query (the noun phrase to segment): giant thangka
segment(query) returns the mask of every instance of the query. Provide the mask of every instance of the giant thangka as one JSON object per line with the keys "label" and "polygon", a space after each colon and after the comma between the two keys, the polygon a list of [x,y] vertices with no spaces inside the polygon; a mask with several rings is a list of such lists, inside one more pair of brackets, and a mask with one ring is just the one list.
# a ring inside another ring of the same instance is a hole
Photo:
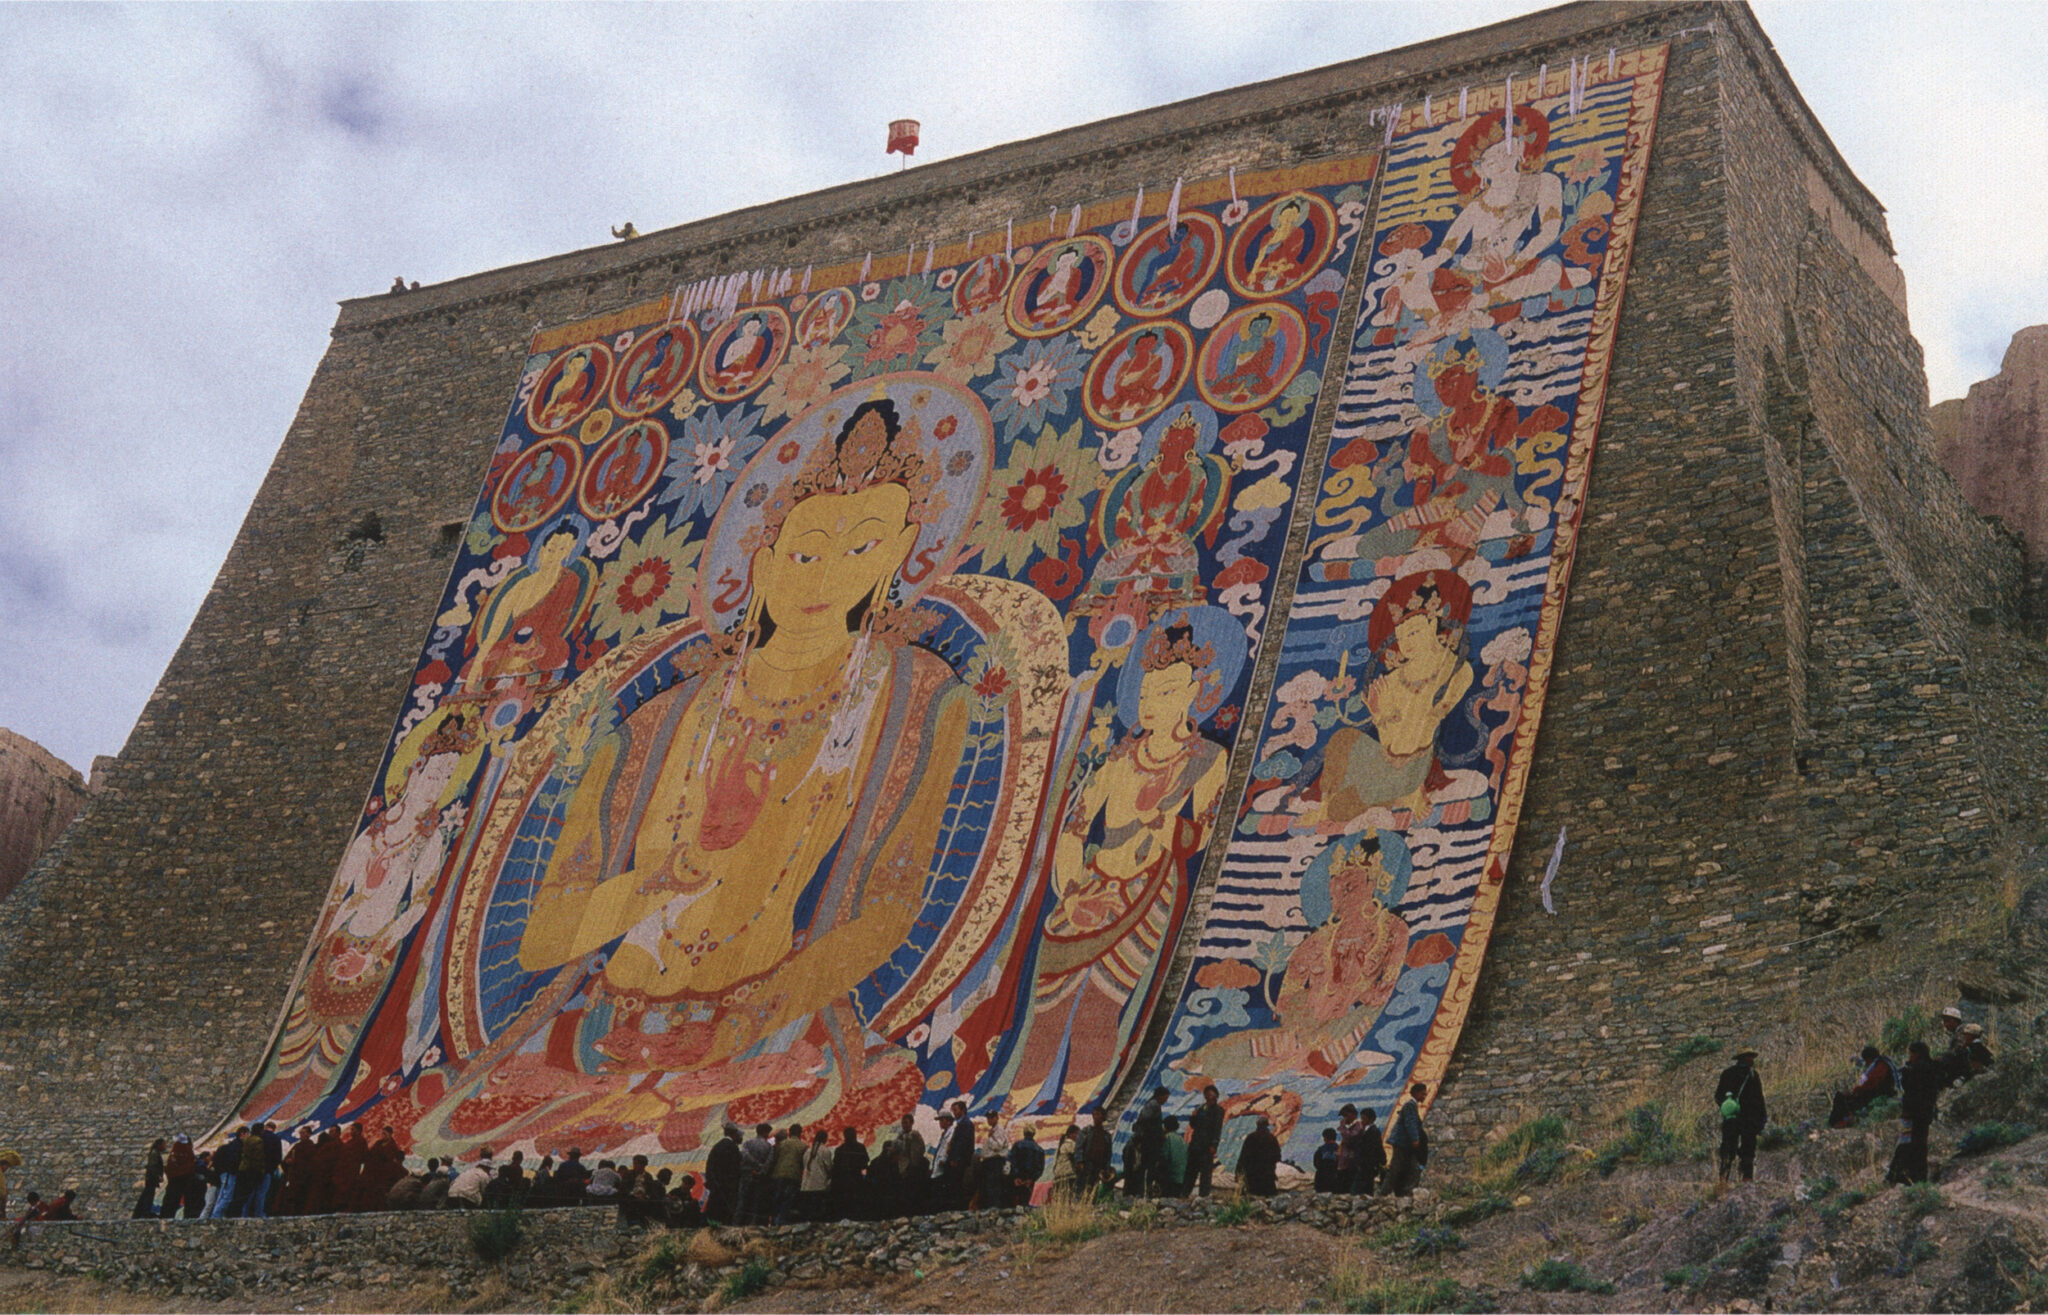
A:
{"label": "giant thangka", "polygon": [[[1492,89],[1471,117],[1435,114],[1440,102],[1407,109],[1384,158],[1367,284],[1244,806],[1233,827],[1193,965],[1149,1077],[1183,1094],[1214,1081],[1233,1115],[1268,1114],[1298,1160],[1347,1103],[1391,1113],[1409,1085],[1442,1078],[1469,1005],[1504,881],[1562,612],[1660,91],[1665,49],[1658,47],[1575,67],[1564,94],[1515,103],[1513,83]],[[1228,1121],[1226,1158],[1252,1122],[1239,1116]]]}
{"label": "giant thangka", "polygon": [[[1504,117],[1508,86],[1394,114],[1385,156],[1329,160],[1062,209],[998,232],[804,272],[771,271],[538,334],[404,708],[242,1116],[301,1126],[361,1121],[423,1154],[512,1146],[696,1159],[726,1120],[876,1129],[958,1097],[982,1114],[1090,1110],[1128,1079],[1156,1013],[1173,1010],[1153,1072],[1180,1093],[1218,1082],[1234,1111],[1297,1119],[1440,1072],[1463,1016],[1501,882],[1556,627],[1662,66],[1661,50],[1582,67]],[[1323,470],[1301,484],[1351,263],[1361,242],[1371,266]],[[1309,536],[1291,617],[1270,614],[1290,527]],[[1163,998],[1168,967],[1199,937],[1179,1000]],[[1188,925],[1193,892],[1221,866],[1205,926]]]}

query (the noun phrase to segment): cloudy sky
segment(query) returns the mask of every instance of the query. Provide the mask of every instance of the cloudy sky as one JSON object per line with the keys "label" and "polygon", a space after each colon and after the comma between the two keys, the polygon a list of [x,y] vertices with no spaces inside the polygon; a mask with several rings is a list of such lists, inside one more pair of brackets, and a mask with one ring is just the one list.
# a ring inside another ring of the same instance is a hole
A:
{"label": "cloudy sky", "polygon": [[[0,722],[81,766],[119,747],[210,583],[323,350],[338,299],[382,291],[395,274],[429,282],[607,241],[607,226],[629,219],[650,230],[893,168],[880,152],[885,120],[913,116],[926,124],[920,162],[1429,38],[1541,6],[1474,3],[1110,5],[181,5],[150,7],[0,5]],[[1786,64],[1853,167],[1887,205],[1937,400],[1991,374],[2013,330],[2048,318],[2048,114],[2038,74],[2048,58],[2048,28],[2029,5],[1759,4]]]}

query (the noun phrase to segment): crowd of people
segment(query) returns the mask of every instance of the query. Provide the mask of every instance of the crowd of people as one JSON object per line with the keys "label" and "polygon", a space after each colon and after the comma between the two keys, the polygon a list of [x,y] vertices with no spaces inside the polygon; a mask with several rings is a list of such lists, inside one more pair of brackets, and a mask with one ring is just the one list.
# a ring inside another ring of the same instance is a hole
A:
{"label": "crowd of people", "polygon": [[[264,1217],[392,1210],[616,1206],[623,1220],[685,1226],[903,1217],[948,1210],[1003,1208],[1117,1192],[1136,1198],[1210,1195],[1227,1115],[1214,1085],[1186,1120],[1165,1113],[1170,1092],[1158,1087],[1134,1115],[1118,1166],[1113,1133],[1100,1110],[1066,1127],[1048,1148],[1028,1122],[1008,1131],[996,1117],[975,1118],[959,1100],[937,1115],[938,1132],[930,1144],[908,1114],[872,1148],[857,1128],[726,1125],[699,1175],[651,1168],[645,1155],[587,1164],[579,1147],[531,1163],[516,1149],[501,1161],[486,1147],[466,1164],[431,1157],[415,1171],[388,1127],[371,1141],[360,1123],[288,1141],[272,1124],[246,1124],[209,1151],[197,1151],[187,1136],[156,1140],[148,1150],[134,1218]],[[1849,1127],[1880,1101],[1896,1099],[1902,1128],[1887,1180],[1904,1183],[1927,1179],[1928,1134],[1942,1091],[1985,1072],[1994,1061],[1982,1028],[1951,1007],[1940,1016],[1948,1045],[1938,1058],[1926,1041],[1913,1041],[1903,1064],[1865,1045],[1851,1086],[1833,1098],[1830,1126]],[[1345,1105],[1313,1155],[1313,1190],[1347,1194],[1412,1196],[1430,1154],[1421,1109],[1428,1088],[1414,1084],[1382,1127],[1376,1110]],[[1758,1140],[1769,1121],[1755,1049],[1744,1048],[1718,1077],[1712,1099],[1721,1120],[1718,1177],[1752,1179]],[[1239,1149],[1233,1168],[1240,1193],[1276,1196],[1283,1148],[1268,1116],[1261,1113]],[[78,1219],[75,1191],[49,1197],[30,1191],[8,1231],[16,1245],[29,1223]],[[21,1157],[0,1149],[0,1222],[9,1221],[6,1171]]]}
{"label": "crowd of people", "polygon": [[[1898,1140],[1887,1173],[1887,1181],[1900,1184],[1927,1181],[1929,1136],[1942,1092],[1985,1073],[1995,1061],[1980,1024],[1964,1022],[1960,1008],[1950,1005],[1939,1015],[1947,1047],[1939,1057],[1925,1040],[1911,1041],[1903,1065],[1882,1053],[1876,1045],[1865,1045],[1854,1062],[1855,1082],[1832,1097],[1828,1125],[1838,1128],[1851,1127],[1879,1101],[1896,1100],[1900,1124]],[[1720,1075],[1712,1097],[1721,1117],[1722,1137],[1718,1155],[1719,1177],[1724,1183],[1738,1164],[1742,1181],[1752,1180],[1757,1142],[1769,1119],[1755,1065],[1759,1052],[1744,1048]]]}
{"label": "crowd of people", "polygon": [[[1030,1122],[1008,1129],[994,1117],[975,1118],[959,1100],[937,1115],[937,1133],[930,1143],[908,1114],[871,1147],[858,1128],[727,1126],[708,1154],[702,1175],[650,1168],[646,1155],[587,1163],[579,1147],[532,1162],[518,1149],[501,1159],[485,1147],[466,1163],[432,1158],[413,1170],[390,1128],[371,1139],[361,1123],[288,1141],[273,1124],[249,1124],[232,1132],[210,1151],[199,1151],[185,1135],[154,1141],[146,1154],[133,1218],[251,1218],[373,1211],[616,1206],[623,1220],[675,1226],[892,1218],[953,1210],[1003,1208],[1120,1192],[1131,1197],[1209,1196],[1213,1188],[1227,1115],[1214,1085],[1186,1120],[1165,1113],[1169,1091],[1158,1087],[1136,1112],[1118,1164],[1114,1133],[1100,1110],[1066,1127],[1049,1146]],[[1429,1151],[1419,1107],[1427,1088],[1415,1085],[1383,1135],[1374,1110],[1346,1106],[1315,1162],[1318,1190],[1411,1195]],[[1276,1195],[1283,1148],[1268,1115],[1260,1114],[1233,1164],[1239,1189],[1252,1197]],[[12,1231],[42,1220],[76,1218],[69,1192],[58,1201],[29,1196],[30,1209]],[[0,1175],[0,1218],[5,1218],[5,1178]]]}

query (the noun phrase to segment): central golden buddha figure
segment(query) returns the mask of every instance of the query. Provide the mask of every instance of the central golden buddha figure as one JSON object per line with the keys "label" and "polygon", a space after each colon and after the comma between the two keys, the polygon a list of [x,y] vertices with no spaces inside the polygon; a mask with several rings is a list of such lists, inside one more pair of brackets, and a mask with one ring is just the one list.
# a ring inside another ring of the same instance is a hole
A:
{"label": "central golden buddha figure", "polygon": [[698,645],[703,670],[648,701],[591,749],[519,944],[519,963],[531,972],[572,963],[616,942],[600,971],[627,1020],[659,1002],[664,1024],[604,1047],[635,1067],[683,1070],[730,1060],[797,1021],[828,1011],[826,1043],[856,1061],[861,1044],[850,993],[904,943],[919,912],[969,719],[967,691],[943,659],[910,644],[890,594],[934,502],[934,476],[915,425],[902,426],[890,400],[865,401],[764,504],[750,559],[751,593],[741,626],[722,646]]}

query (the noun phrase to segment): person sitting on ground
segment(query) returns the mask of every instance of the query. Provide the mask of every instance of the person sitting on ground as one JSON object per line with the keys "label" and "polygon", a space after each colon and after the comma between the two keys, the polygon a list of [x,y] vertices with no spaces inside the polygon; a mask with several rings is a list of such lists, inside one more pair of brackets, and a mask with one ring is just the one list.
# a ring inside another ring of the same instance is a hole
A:
{"label": "person sitting on ground", "polygon": [[449,1207],[448,1196],[454,1181],[449,1172],[453,1162],[440,1162],[430,1161],[429,1168],[422,1185],[417,1208],[424,1210],[441,1210]]}
{"label": "person sitting on ground", "polygon": [[1339,1190],[1341,1163],[1341,1144],[1338,1130],[1334,1128],[1325,1128],[1322,1134],[1322,1143],[1315,1152],[1313,1158],[1313,1191],[1320,1193],[1333,1193]]}
{"label": "person sitting on ground", "polygon": [[54,1200],[46,1202],[47,1212],[44,1217],[52,1222],[77,1221],[83,1217],[73,1209],[77,1194],[72,1190],[67,1190]]}
{"label": "person sitting on ground", "polygon": [[1865,1045],[1859,1057],[1860,1070],[1857,1081],[1848,1091],[1834,1093],[1828,1125],[1835,1128],[1845,1128],[1853,1125],[1863,1110],[1873,1102],[1896,1094],[1897,1087],[1895,1074],[1891,1062],[1873,1045]]}
{"label": "person sitting on ground", "polygon": [[429,1157],[425,1171],[418,1173],[409,1173],[391,1186],[386,1194],[385,1209],[395,1211],[407,1211],[419,1209],[422,1192],[430,1177],[438,1176],[439,1162],[438,1157]]}
{"label": "person sitting on ground", "polygon": [[697,1180],[694,1175],[685,1173],[666,1197],[664,1203],[667,1227],[691,1229],[704,1227],[707,1221],[701,1204],[696,1197]]}
{"label": "person sitting on ground", "polygon": [[477,1160],[457,1175],[447,1192],[448,1204],[453,1208],[482,1208],[485,1189],[496,1175],[496,1168],[489,1146],[480,1148]]}
{"label": "person sitting on ground", "polygon": [[582,1204],[592,1172],[582,1161],[580,1148],[572,1146],[555,1169],[553,1177],[555,1199],[559,1204],[568,1205]]}
{"label": "person sitting on ground", "polygon": [[1957,1034],[1959,1044],[1951,1052],[1946,1069],[1950,1082],[1967,1082],[1989,1069],[1994,1061],[1992,1054],[1984,1039],[1984,1030],[1981,1024],[1969,1023],[1959,1028]]}
{"label": "person sitting on ground", "polygon": [[1269,1198],[1277,1195],[1277,1168],[1281,1160],[1281,1146],[1271,1127],[1270,1115],[1260,1114],[1254,1131],[1246,1136],[1235,1166],[1235,1172],[1241,1192],[1248,1195]]}
{"label": "person sitting on ground", "polygon": [[1045,1150],[1035,1141],[1035,1128],[1029,1124],[1021,1126],[1019,1138],[1009,1148],[1008,1167],[1012,1201],[1018,1205],[1028,1206],[1032,1204],[1035,1190],[1044,1173],[1046,1161]]}
{"label": "person sitting on ground", "polygon": [[544,1208],[555,1204],[554,1161],[552,1155],[543,1155],[529,1181],[526,1200],[529,1208]]}
{"label": "person sitting on ground", "polygon": [[613,1204],[621,1193],[622,1176],[618,1171],[614,1160],[600,1159],[598,1167],[593,1173],[585,1189],[586,1203],[605,1205]]}
{"label": "person sitting on ground", "polygon": [[483,1186],[481,1205],[488,1209],[506,1209],[522,1204],[524,1194],[524,1181],[518,1166],[509,1161],[497,1167],[495,1175]]}

